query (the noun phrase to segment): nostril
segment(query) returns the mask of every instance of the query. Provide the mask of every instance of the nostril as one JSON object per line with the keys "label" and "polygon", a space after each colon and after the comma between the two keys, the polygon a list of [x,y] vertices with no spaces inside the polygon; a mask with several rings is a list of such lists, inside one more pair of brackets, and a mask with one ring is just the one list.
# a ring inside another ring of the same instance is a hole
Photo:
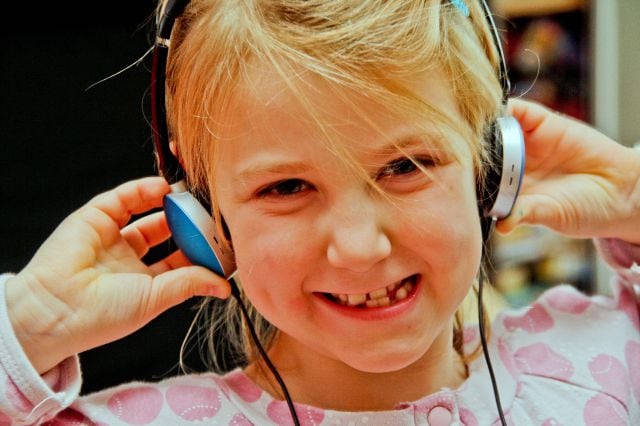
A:
{"label": "nostril", "polygon": [[342,235],[333,239],[327,249],[327,257],[330,264],[334,267],[351,270],[359,273],[366,272],[379,262],[387,258],[391,253],[391,243],[384,233],[377,232],[375,238],[362,238],[358,237],[348,238],[348,235]]}

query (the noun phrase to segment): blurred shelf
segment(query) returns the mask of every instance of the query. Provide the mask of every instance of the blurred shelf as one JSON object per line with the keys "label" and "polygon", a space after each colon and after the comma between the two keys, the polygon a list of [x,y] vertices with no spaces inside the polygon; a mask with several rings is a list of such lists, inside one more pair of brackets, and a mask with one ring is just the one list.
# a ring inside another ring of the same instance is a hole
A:
{"label": "blurred shelf", "polygon": [[506,17],[517,17],[528,16],[547,15],[557,13],[569,12],[579,10],[586,7],[586,0],[491,0],[491,8],[499,15]]}
{"label": "blurred shelf", "polygon": [[543,228],[535,227],[520,227],[510,235],[506,236],[502,236],[496,235],[494,239],[493,250],[494,259],[497,264],[506,265],[535,262],[542,260],[548,254],[550,250],[557,242],[557,237],[551,232]]}

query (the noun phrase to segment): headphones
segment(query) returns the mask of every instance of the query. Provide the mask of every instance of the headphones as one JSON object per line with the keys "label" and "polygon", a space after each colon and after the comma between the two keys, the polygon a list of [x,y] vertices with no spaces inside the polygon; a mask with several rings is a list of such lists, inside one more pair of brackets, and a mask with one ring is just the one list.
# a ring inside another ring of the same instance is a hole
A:
{"label": "headphones", "polygon": [[[170,45],[170,35],[176,19],[183,11],[190,0],[168,0],[164,10],[157,22],[157,31],[153,54],[151,88],[151,109],[154,146],[160,172],[170,184],[172,192],[166,195],[163,202],[165,214],[174,241],[178,247],[193,264],[203,266],[227,278],[235,271],[235,261],[233,252],[223,244],[217,230],[221,228],[217,226],[209,211],[188,191],[185,172],[175,155],[171,152],[165,105],[166,64]],[[511,116],[501,116],[489,126],[485,137],[491,148],[493,164],[482,184],[477,184],[477,195],[484,242],[488,240],[494,222],[510,214],[520,189],[524,170],[525,157],[523,133],[518,122]],[[480,0],[489,21],[493,40],[500,57],[499,77],[503,88],[503,106],[505,110],[510,88],[506,62],[496,26],[485,0]]]}

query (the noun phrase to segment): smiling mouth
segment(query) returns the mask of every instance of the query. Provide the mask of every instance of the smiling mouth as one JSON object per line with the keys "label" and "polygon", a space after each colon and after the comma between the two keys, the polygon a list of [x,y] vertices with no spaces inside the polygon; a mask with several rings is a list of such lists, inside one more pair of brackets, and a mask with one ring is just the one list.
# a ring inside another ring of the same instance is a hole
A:
{"label": "smiling mouth", "polygon": [[390,306],[408,297],[408,296],[414,288],[418,280],[418,275],[415,274],[395,283],[368,293],[358,294],[350,294],[324,293],[324,296],[331,301],[340,305],[361,308],[373,308]]}

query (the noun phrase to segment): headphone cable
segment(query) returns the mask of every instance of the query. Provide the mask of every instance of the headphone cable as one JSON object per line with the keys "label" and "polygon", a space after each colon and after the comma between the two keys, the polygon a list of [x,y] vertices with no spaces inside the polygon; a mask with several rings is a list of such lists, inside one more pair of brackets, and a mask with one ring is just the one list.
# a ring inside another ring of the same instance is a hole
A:
{"label": "headphone cable", "polygon": [[294,424],[296,426],[300,426],[300,424],[294,405],[284,381],[271,361],[265,351],[258,337],[253,324],[250,318],[246,307],[241,297],[238,289],[236,283],[231,283],[232,292],[231,292],[236,301],[239,305],[253,341],[257,348],[261,356],[274,376],[280,387],[283,393]]}
{"label": "headphone cable", "polygon": [[[496,406],[500,420],[502,426],[507,426],[506,420],[503,411],[498,388],[494,372],[489,353],[484,325],[484,310],[482,301],[483,299],[483,290],[485,277],[482,264],[479,270],[479,282],[477,294],[478,306],[477,305],[478,315],[478,325],[482,348],[484,357],[486,362],[490,377]],[[485,254],[484,247],[483,249],[483,255]]]}

